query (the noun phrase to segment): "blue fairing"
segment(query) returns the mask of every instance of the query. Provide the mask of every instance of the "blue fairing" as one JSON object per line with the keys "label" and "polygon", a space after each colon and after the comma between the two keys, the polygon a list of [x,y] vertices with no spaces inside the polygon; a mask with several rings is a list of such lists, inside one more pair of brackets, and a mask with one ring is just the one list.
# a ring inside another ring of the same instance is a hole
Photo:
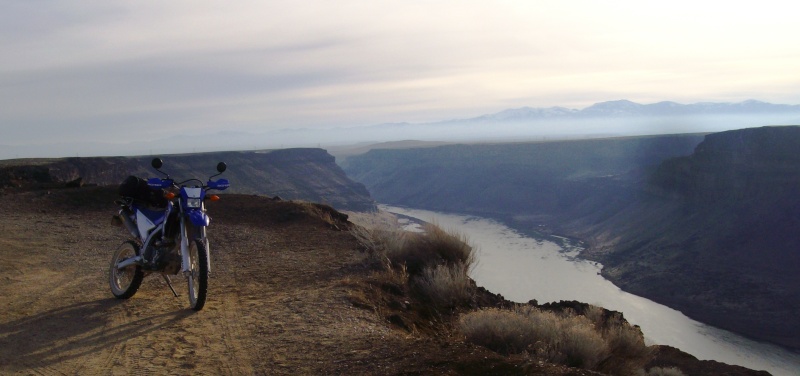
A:
{"label": "blue fairing", "polygon": [[166,210],[151,210],[147,208],[139,207],[138,205],[134,205],[134,209],[144,214],[148,218],[156,225],[160,224],[166,217]]}
{"label": "blue fairing", "polygon": [[208,226],[210,222],[210,218],[205,213],[200,210],[188,210],[187,214],[190,220],[194,226],[203,227]]}

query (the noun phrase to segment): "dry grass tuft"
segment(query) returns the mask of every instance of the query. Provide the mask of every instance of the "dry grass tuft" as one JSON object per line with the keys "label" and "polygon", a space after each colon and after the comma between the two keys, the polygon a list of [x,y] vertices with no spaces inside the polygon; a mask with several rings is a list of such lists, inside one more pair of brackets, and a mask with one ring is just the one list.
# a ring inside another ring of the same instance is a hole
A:
{"label": "dry grass tuft", "polygon": [[471,300],[475,290],[474,284],[468,275],[475,261],[474,249],[467,243],[466,237],[457,233],[444,231],[438,226],[429,224],[424,227],[425,233],[413,233],[385,226],[369,227],[355,226],[350,231],[370,255],[372,260],[380,263],[388,271],[402,269],[411,277],[415,291],[431,304],[434,309],[449,309],[468,304]]}
{"label": "dry grass tuft", "polygon": [[473,247],[469,244],[469,240],[467,236],[454,230],[446,231],[435,224],[426,224],[424,227],[424,234],[421,239],[424,246],[433,251],[448,265],[455,265],[460,264],[468,268],[475,263],[475,253]]}
{"label": "dry grass tuft", "polygon": [[394,264],[405,264],[412,275],[421,275],[426,268],[432,268],[442,264],[452,266],[459,265],[468,269],[476,262],[473,247],[469,245],[467,237],[454,231],[449,232],[445,231],[435,224],[425,224],[423,233],[404,233],[403,242],[397,243],[398,247],[390,248],[387,257]]}
{"label": "dry grass tuft", "polygon": [[531,307],[520,307],[513,311],[494,309],[481,310],[462,316],[460,322],[462,331],[469,341],[502,353],[526,353],[536,358],[551,362],[589,369],[593,369],[611,354],[607,344],[591,322],[583,316],[561,315]]}
{"label": "dry grass tuft", "polygon": [[485,347],[504,355],[522,353],[528,350],[529,346],[533,343],[532,339],[536,337],[535,330],[530,321],[524,316],[511,311],[492,308],[477,311],[461,316],[460,321],[460,330],[466,337],[468,341]]}
{"label": "dry grass tuft", "polygon": [[350,231],[351,233],[370,255],[379,260],[386,259],[388,254],[393,253],[393,249],[400,248],[405,240],[403,231],[396,228],[392,228],[384,226],[373,227],[353,226]]}
{"label": "dry grass tuft", "polygon": [[421,276],[415,278],[415,287],[418,292],[438,309],[450,309],[468,304],[474,294],[475,287],[467,272],[468,267],[461,264],[448,265],[444,264],[424,269]]}
{"label": "dry grass tuft", "polygon": [[404,264],[410,275],[421,275],[425,269],[429,267],[434,268],[438,265],[459,265],[468,269],[476,262],[473,247],[469,245],[466,237],[455,232],[448,232],[435,225],[428,224],[424,227],[425,233],[414,233],[384,226],[368,228],[355,225],[351,232],[367,251],[379,260],[388,261],[394,268]]}
{"label": "dry grass tuft", "polygon": [[611,374],[635,374],[652,356],[652,349],[645,344],[643,334],[638,326],[632,326],[624,320],[621,313],[606,310],[600,307],[590,305],[584,311],[584,315],[593,323],[608,345],[612,355],[598,370]]}

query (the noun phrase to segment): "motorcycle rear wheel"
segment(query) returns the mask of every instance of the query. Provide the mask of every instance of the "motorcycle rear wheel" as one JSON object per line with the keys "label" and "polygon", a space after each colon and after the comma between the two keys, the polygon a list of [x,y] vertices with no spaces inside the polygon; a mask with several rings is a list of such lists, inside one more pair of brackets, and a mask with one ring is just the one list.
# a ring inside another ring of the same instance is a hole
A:
{"label": "motorcycle rear wheel", "polygon": [[209,270],[208,267],[207,251],[204,243],[199,239],[189,243],[190,274],[188,276],[188,292],[191,309],[197,311],[201,310],[205,304],[207,292]]}
{"label": "motorcycle rear wheel", "polygon": [[122,243],[120,247],[115,251],[112,257],[109,269],[109,282],[112,294],[117,298],[122,299],[127,299],[131,297],[136,293],[142,282],[144,274],[140,265],[133,264],[119,270],[116,265],[120,262],[140,255],[140,247],[134,242],[130,240]]}

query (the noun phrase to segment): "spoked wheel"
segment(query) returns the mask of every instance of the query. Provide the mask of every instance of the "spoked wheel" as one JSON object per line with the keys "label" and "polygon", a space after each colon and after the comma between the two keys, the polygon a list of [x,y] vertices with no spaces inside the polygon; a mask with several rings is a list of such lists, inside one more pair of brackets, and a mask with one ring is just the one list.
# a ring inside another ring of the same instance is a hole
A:
{"label": "spoked wheel", "polygon": [[112,294],[117,298],[122,299],[126,299],[131,297],[136,293],[142,282],[144,275],[140,265],[132,264],[121,269],[117,268],[117,264],[121,262],[135,257],[140,254],[140,248],[134,241],[125,241],[113,254],[109,270],[109,281]]}
{"label": "spoked wheel", "polygon": [[208,262],[206,249],[204,243],[198,239],[189,243],[190,274],[188,276],[188,288],[190,304],[191,309],[198,311],[202,309],[206,300],[208,280]]}

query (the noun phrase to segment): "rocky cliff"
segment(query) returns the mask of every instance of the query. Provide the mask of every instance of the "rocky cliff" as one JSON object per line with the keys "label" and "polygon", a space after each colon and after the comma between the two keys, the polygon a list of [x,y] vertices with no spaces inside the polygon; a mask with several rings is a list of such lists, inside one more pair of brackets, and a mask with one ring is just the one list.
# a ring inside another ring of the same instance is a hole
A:
{"label": "rocky cliff", "polygon": [[[176,179],[196,177],[204,179],[215,173],[215,166],[220,161],[225,161],[229,168],[223,175],[231,181],[231,187],[227,192],[278,196],[284,199],[296,199],[328,204],[339,209],[359,211],[374,210],[374,203],[365,187],[350,180],[336,163],[334,157],[321,149],[285,149],[272,151],[224,152],[161,156],[165,163],[162,169]],[[112,185],[118,184],[127,176],[155,177],[160,175],[149,166],[152,156],[142,157],[100,157],[5,161],[0,166],[0,188],[9,189],[19,186],[35,184],[45,185],[71,183],[77,185],[85,184]]]}
{"label": "rocky cliff", "polygon": [[554,233],[583,239],[590,245],[583,256],[604,262],[604,275],[622,288],[673,307],[700,321],[800,350],[800,322],[796,318],[800,308],[800,134],[800,127],[766,127],[699,136],[673,136],[528,144],[457,146],[412,150],[377,150],[348,159],[346,171],[356,180],[364,183],[379,202],[444,211],[467,212],[500,219],[521,231],[541,234]]}
{"label": "rocky cliff", "polygon": [[[702,135],[665,136],[571,141],[498,144],[452,145],[427,148],[385,150],[372,150],[362,155],[349,157],[343,165],[349,177],[366,185],[373,197],[380,202],[436,210],[474,213],[492,216],[505,215],[551,215],[583,205],[586,198],[608,193],[608,182],[618,183],[629,196],[627,186],[643,178],[644,169],[671,157],[689,154],[702,139]],[[614,195],[619,195],[621,191],[615,188]],[[620,197],[610,197],[611,202]]]}
{"label": "rocky cliff", "polygon": [[588,240],[593,244],[586,255],[603,261],[605,275],[623,288],[676,308],[697,319],[756,338],[800,349],[800,323],[796,318],[800,308],[800,159],[800,127],[765,127],[708,135],[692,155],[668,160],[659,165],[641,187],[643,192],[633,200],[617,207],[614,217],[600,223],[590,223],[578,217],[569,218],[561,217],[562,230]]}

